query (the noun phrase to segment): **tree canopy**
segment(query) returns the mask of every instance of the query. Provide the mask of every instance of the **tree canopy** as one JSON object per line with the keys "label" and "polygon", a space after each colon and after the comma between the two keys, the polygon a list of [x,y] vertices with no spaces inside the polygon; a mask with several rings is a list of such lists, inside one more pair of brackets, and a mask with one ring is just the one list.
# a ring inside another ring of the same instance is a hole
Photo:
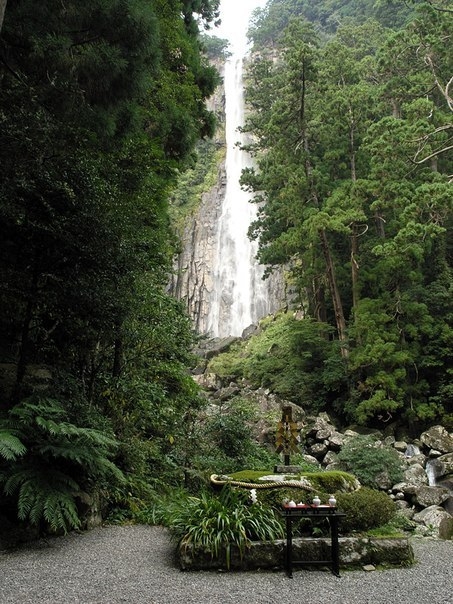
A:
{"label": "tree canopy", "polygon": [[[90,0],[37,2],[20,0],[7,3],[0,41],[0,163],[2,170],[0,189],[0,361],[2,369],[0,412],[0,440],[10,443],[0,448],[0,489],[4,488],[5,510],[16,504],[23,517],[39,523],[47,496],[55,505],[51,528],[77,526],[71,497],[81,497],[95,477],[77,452],[78,439],[87,439],[103,459],[96,472],[98,482],[109,471],[108,458],[118,465],[116,498],[150,484],[156,456],[163,458],[182,429],[184,412],[199,404],[197,391],[187,372],[193,330],[181,306],[164,292],[175,246],[167,209],[169,194],[179,174],[189,164],[196,141],[213,133],[214,119],[204,105],[219,79],[202,52],[198,29],[208,27],[218,16],[218,0]],[[58,420],[74,426],[63,436],[50,423]],[[34,483],[41,497],[34,502],[29,499]],[[91,435],[100,428],[109,444]],[[32,427],[39,417],[41,432]]]}
{"label": "tree canopy", "polygon": [[[451,291],[452,161],[451,134],[452,130],[451,81],[453,67],[446,40],[451,41],[452,15],[424,3],[401,28],[387,27],[387,20],[339,20],[333,33],[326,36],[326,23],[317,15],[307,14],[304,2],[274,0],[257,14],[251,34],[256,52],[248,73],[247,97],[251,110],[245,127],[253,136],[250,148],[257,166],[243,171],[242,183],[253,192],[260,211],[250,233],[259,240],[259,257],[264,264],[289,267],[306,315],[335,326],[345,362],[343,396],[335,405],[344,419],[377,425],[401,417],[407,422],[451,420]],[[342,10],[353,10],[353,3],[341,3]],[[315,10],[321,10],[329,3],[318,3]],[[311,25],[304,17],[317,21]]]}

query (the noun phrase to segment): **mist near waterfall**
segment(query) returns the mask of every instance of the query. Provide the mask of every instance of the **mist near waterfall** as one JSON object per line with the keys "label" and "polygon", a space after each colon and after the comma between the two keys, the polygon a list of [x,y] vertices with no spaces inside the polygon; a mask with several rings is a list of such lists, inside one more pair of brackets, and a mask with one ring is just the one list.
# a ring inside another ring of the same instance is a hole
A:
{"label": "mist near waterfall", "polygon": [[247,233],[249,226],[256,217],[256,207],[250,201],[250,194],[242,190],[239,183],[242,169],[252,166],[251,156],[238,147],[246,142],[245,136],[237,130],[244,122],[243,64],[247,51],[247,31],[251,14],[254,9],[265,5],[265,0],[247,0],[241,1],[223,0],[220,7],[222,24],[220,28],[215,31],[215,35],[229,40],[231,55],[225,64],[224,77],[225,100],[226,178],[226,189],[216,233],[216,252],[212,269],[213,285],[208,322],[208,331],[213,337],[240,336],[245,328],[254,323],[270,312],[268,290],[269,284],[261,279],[265,269],[256,261],[257,243],[249,240]]}

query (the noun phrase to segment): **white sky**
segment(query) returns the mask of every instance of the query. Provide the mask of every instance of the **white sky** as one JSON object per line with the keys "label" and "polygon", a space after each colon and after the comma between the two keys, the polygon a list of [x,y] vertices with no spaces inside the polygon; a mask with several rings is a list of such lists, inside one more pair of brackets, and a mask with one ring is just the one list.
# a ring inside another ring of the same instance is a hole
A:
{"label": "white sky", "polygon": [[244,33],[247,31],[249,19],[253,10],[258,7],[263,8],[266,4],[268,0],[221,0],[220,9],[220,17],[222,22],[221,26],[212,30],[213,34],[221,38],[225,38],[229,40],[234,47],[235,41],[244,37]]}

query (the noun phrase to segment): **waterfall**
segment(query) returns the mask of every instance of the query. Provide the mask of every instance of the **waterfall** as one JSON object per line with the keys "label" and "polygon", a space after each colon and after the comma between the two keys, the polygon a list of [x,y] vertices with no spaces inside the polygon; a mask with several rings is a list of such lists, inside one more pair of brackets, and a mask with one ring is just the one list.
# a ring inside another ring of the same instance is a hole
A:
{"label": "waterfall", "polygon": [[436,474],[435,465],[432,460],[428,460],[426,464],[425,470],[428,480],[429,487],[430,486],[435,486],[436,482]]}
{"label": "waterfall", "polygon": [[405,456],[406,458],[410,458],[412,457],[420,454],[420,448],[416,445],[412,444],[408,444],[405,452]]}
{"label": "waterfall", "polygon": [[225,104],[226,174],[226,188],[216,232],[216,250],[212,269],[213,283],[208,320],[208,333],[215,337],[222,337],[230,335],[240,336],[245,328],[270,312],[268,290],[270,285],[262,279],[264,268],[256,261],[257,243],[250,241],[247,234],[249,226],[256,216],[256,208],[250,201],[250,194],[242,190],[239,183],[242,169],[253,165],[250,155],[238,147],[246,142],[244,135],[237,130],[244,122],[243,64],[247,51],[246,31],[251,10],[264,2],[257,0],[242,0],[236,7],[227,6],[229,0],[223,0],[221,7],[221,13],[224,37],[228,38],[232,46],[232,56],[226,61],[224,75]]}

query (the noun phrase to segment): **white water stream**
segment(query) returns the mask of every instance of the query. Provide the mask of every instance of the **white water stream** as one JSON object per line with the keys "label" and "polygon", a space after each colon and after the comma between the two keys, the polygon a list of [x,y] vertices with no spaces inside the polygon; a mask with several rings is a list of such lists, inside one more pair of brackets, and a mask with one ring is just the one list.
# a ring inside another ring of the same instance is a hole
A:
{"label": "white water stream", "polygon": [[261,279],[265,269],[256,262],[257,243],[250,241],[247,235],[248,228],[256,216],[256,207],[250,203],[250,194],[242,190],[239,183],[242,169],[252,164],[249,154],[241,150],[237,145],[245,142],[243,134],[237,130],[244,122],[243,61],[247,51],[247,43],[246,34],[251,13],[254,8],[264,6],[266,0],[222,0],[221,7],[222,26],[215,34],[230,41],[232,55],[226,62],[224,76],[225,99],[226,173],[226,190],[217,230],[217,243],[215,261],[213,268],[213,287],[208,322],[208,332],[215,337],[222,337],[230,335],[240,336],[244,329],[270,312],[268,290],[269,284]]}

